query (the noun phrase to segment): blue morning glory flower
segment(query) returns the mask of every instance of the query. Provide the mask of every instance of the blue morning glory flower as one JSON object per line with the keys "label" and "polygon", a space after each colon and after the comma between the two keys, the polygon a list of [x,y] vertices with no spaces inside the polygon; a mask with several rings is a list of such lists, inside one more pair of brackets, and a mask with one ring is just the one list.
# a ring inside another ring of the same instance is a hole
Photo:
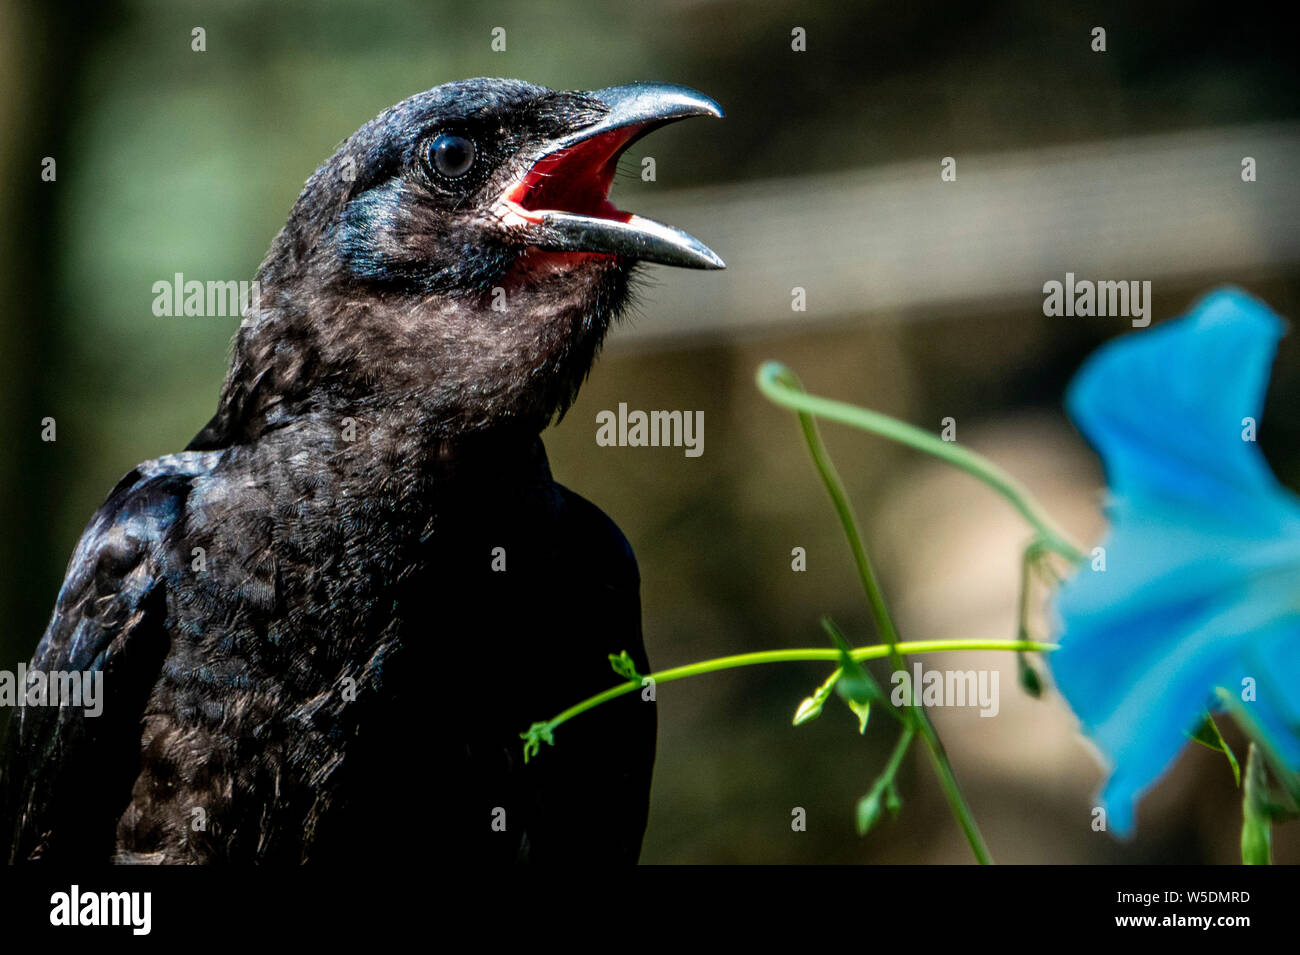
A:
{"label": "blue morning glory flower", "polygon": [[1221,687],[1243,698],[1243,708],[1289,766],[1300,769],[1300,499],[1277,482],[1253,438],[1283,322],[1268,306],[1236,289],[1212,292],[1177,321],[1124,336],[1100,349],[1078,373],[1066,397],[1069,414],[1103,459],[1110,489],[1108,538],[1104,541],[1104,561],[1085,562],[1056,598],[1060,648],[1049,659],[1057,686],[1111,766],[1102,794],[1111,829],[1123,836],[1133,832],[1136,801],[1172,763]]}

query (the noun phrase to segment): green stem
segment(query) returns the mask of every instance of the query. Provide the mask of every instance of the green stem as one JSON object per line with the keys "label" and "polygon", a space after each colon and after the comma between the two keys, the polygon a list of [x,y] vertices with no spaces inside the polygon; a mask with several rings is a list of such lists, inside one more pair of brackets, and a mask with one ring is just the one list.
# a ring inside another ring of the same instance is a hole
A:
{"label": "green stem", "polygon": [[[841,653],[837,649],[804,648],[797,649],[762,651],[716,658],[645,675],[641,679],[649,679],[658,684],[723,670],[763,664],[806,661],[817,662],[839,662]],[[1056,644],[1027,641],[961,639],[918,641],[898,644],[898,650],[904,653],[928,653],[973,650],[1016,650],[1049,651],[1056,649]],[[534,724],[534,728],[544,726],[552,732],[562,724],[599,705],[637,690],[644,686],[640,679],[622,683],[571,706],[550,720]],[[857,661],[883,658],[889,655],[890,648],[883,645],[855,648],[850,655]]]}
{"label": "green stem", "polygon": [[889,807],[892,814],[897,812],[897,802],[891,808],[891,792],[897,800],[897,782],[896,778],[905,757],[916,734],[914,723],[906,723],[885,767],[877,777],[868,791],[858,802],[856,812],[858,833],[864,836],[879,817],[883,807]]}
{"label": "green stem", "polygon": [[992,461],[954,442],[948,442],[919,428],[878,412],[804,392],[793,372],[779,362],[765,362],[757,373],[757,386],[773,402],[801,413],[831,420],[867,431],[933,455],[977,478],[1005,498],[1035,529],[1048,549],[1075,563],[1084,561],[1084,552],[1050,517],[1032,496],[1018,481]]}
{"label": "green stem", "polygon": [[913,726],[909,725],[904,727],[901,735],[895,746],[890,758],[880,777],[891,782],[895,779],[898,771],[915,735],[915,730]]}
{"label": "green stem", "polygon": [[841,479],[821,439],[815,420],[809,414],[799,413],[798,418],[815,465],[831,498],[834,507],[846,534],[860,580],[866,595],[875,626],[882,639],[890,649],[891,662],[896,669],[905,669],[901,656],[897,651],[899,636],[887,607],[885,599],[864,546],[851,505]]}
{"label": "green stem", "polygon": [[990,865],[993,861],[972,814],[964,799],[943,746],[936,735],[932,740],[927,739],[929,752],[941,785],[953,813],[965,835],[979,864]]}
{"label": "green stem", "polygon": [[[1032,638],[1029,623],[1031,590],[1034,577],[1034,570],[1044,550],[1041,538],[1035,537],[1022,553],[1019,596],[1017,603],[1017,639],[1027,640]],[[1017,660],[1020,683],[1027,692],[1037,699],[1042,694],[1042,680],[1024,652],[1017,652]]]}
{"label": "green stem", "polygon": [[[881,587],[869,560],[846,491],[823,443],[813,414],[825,414],[829,417],[863,415],[874,424],[867,430],[879,430],[915,446],[926,448],[931,441],[942,449],[941,456],[951,459],[951,452],[955,447],[902,422],[858,408],[806,395],[796,375],[777,363],[766,363],[758,373],[759,387],[773,400],[795,409],[811,455],[835,508],[847,538],[877,628],[888,647],[891,663],[896,671],[905,671],[897,629],[887,608]],[[908,708],[907,715],[927,745],[953,812],[980,864],[990,864],[992,860],[972,813],[961,792],[939,737],[919,699],[919,688],[913,687],[913,706]],[[1001,475],[1009,487],[1018,488],[1009,476],[984,459],[958,448],[975,464],[966,469],[994,476]],[[1043,525],[1040,537],[1056,533],[1044,516],[1039,518]],[[1027,492],[1018,491],[1017,498],[1025,509],[1029,509]]]}
{"label": "green stem", "polygon": [[1243,821],[1241,837],[1241,853],[1243,865],[1267,865],[1272,863],[1271,842],[1271,821],[1269,813],[1267,777],[1259,750],[1255,743],[1251,741],[1248,751],[1243,790]]}

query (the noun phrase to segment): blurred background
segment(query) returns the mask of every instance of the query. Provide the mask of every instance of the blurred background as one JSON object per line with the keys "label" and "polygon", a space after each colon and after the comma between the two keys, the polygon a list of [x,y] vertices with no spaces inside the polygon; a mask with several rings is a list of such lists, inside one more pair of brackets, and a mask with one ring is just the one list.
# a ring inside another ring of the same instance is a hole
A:
{"label": "blurred background", "polygon": [[[597,503],[620,523],[641,561],[647,647],[657,667],[766,648],[826,645],[817,618],[830,613],[856,644],[876,641],[839,527],[790,415],[759,397],[752,375],[765,358],[785,361],[812,391],[876,408],[935,431],[952,416],[960,440],[1009,468],[1082,541],[1101,536],[1099,464],[1060,411],[1063,386],[1088,351],[1129,327],[1123,318],[1044,318],[1042,283],[1063,277],[1151,280],[1156,323],[1220,282],[1240,283],[1288,316],[1300,315],[1300,86],[1292,35],[1257,5],[1099,0],[1077,8],[1018,0],[990,3],[671,0],[657,4],[446,2],[112,0],[67,11],[0,1],[0,471],[0,667],[12,669],[38,642],[79,531],[119,477],[139,461],[182,448],[212,414],[237,318],[155,318],[152,285],[178,272],[202,280],[250,279],[306,178],[345,136],[391,103],[447,80],[480,75],[514,76],[558,88],[594,88],[643,79],[690,84],[723,103],[727,120],[675,125],[632,147],[613,193],[618,204],[691,230],[729,262],[726,273],[648,270],[634,319],[615,333],[575,408],[547,437],[555,477]],[[971,858],[922,754],[914,750],[902,775],[903,815],[859,839],[852,812],[893,746],[894,723],[878,715],[863,737],[838,701],[818,721],[793,729],[793,710],[828,674],[825,665],[787,665],[734,671],[660,687],[661,744],[643,862],[966,862]],[[1001,669],[1001,713],[938,709],[933,716],[995,858],[1004,862],[1236,862],[1241,802],[1222,756],[1192,746],[1142,805],[1137,839],[1122,844],[1088,825],[1100,769],[1059,697],[1025,697],[1011,656],[974,654],[926,663]],[[988,490],[917,455],[844,428],[825,426],[825,438],[848,485],[904,638],[1013,638],[1022,523]],[[679,448],[597,448],[594,415],[618,407],[704,411],[704,455],[688,459]],[[1282,481],[1300,487],[1300,346],[1292,336],[1281,347],[1260,442]],[[1275,858],[1300,862],[1295,825],[1275,833]],[[791,571],[791,548],[806,548],[807,572]],[[57,442],[40,440],[42,418],[57,419]],[[940,182],[942,158],[956,159],[956,182]],[[807,832],[791,831],[792,808],[807,810]],[[640,180],[643,157],[656,158],[656,181]],[[41,181],[43,158],[56,158],[57,181]],[[1257,182],[1241,181],[1245,156],[1256,159]],[[1091,50],[1095,26],[1106,28],[1106,52]],[[193,28],[205,29],[206,52],[191,51]],[[806,52],[791,50],[793,28],[806,30]],[[791,310],[793,288],[806,290],[806,311]],[[505,28],[506,50],[492,51],[493,28]]]}

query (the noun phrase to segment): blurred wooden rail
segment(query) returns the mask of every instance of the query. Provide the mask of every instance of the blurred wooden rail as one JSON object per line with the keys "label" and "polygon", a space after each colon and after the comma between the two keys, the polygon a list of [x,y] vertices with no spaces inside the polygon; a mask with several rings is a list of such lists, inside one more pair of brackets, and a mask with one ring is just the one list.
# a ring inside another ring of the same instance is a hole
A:
{"label": "blurred wooden rail", "polygon": [[[611,337],[641,346],[696,333],[751,333],[861,316],[888,318],[924,310],[1042,299],[1042,283],[1071,271],[1079,278],[1152,279],[1156,319],[1161,318],[1159,279],[1175,277],[1212,283],[1231,273],[1300,263],[1300,126],[1287,124],[1216,128],[1011,153],[962,155],[956,147],[957,181],[940,181],[940,157],[830,175],[763,181],[675,192],[658,200],[650,186],[621,199],[635,210],[686,229],[714,248],[729,263],[727,272],[705,274],[655,268],[631,333]],[[807,312],[791,312],[791,288],[807,289]],[[1257,182],[1243,183],[1241,161],[1247,155],[1255,158]]]}

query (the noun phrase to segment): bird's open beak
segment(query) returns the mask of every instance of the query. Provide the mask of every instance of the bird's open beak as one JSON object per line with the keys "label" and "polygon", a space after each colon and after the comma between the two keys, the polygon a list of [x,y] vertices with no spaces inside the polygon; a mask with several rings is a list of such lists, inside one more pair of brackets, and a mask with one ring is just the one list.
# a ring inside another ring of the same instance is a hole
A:
{"label": "bird's open beak", "polygon": [[682,267],[706,269],[726,268],[721,258],[700,241],[676,228],[617,209],[607,200],[619,157],[633,142],[662,125],[691,116],[724,116],[721,108],[715,101],[689,88],[670,84],[640,83],[605,89],[586,94],[609,108],[600,121],[550,143],[524,175],[505,190],[498,201],[497,215],[509,226],[526,228],[530,246],[552,252],[605,254]]}

